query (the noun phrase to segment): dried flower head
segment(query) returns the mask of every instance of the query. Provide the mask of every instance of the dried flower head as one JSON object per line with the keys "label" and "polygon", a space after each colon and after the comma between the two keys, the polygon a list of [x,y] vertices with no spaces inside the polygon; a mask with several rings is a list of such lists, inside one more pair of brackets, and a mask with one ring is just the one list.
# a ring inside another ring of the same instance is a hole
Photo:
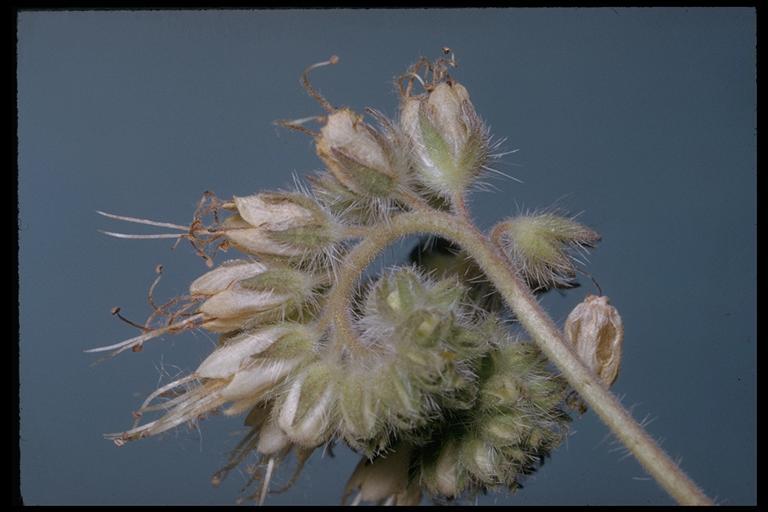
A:
{"label": "dried flower head", "polygon": [[[279,124],[310,134],[326,170],[309,179],[312,188],[299,185],[295,191],[263,192],[220,200],[207,193],[190,227],[107,214],[112,218],[179,231],[150,237],[187,239],[211,267],[216,250],[235,249],[244,257],[224,262],[192,281],[187,295],[155,308],[138,337],[96,351],[121,352],[164,334],[200,328],[220,335],[218,344],[193,372],[159,388],[139,407],[133,428],[107,436],[119,443],[165,432],[220,410],[227,415],[246,414],[247,433],[213,480],[217,483],[252,454],[258,459],[246,487],[261,480],[260,489],[249,497],[264,502],[274,474],[294,455],[297,464],[288,485],[294,482],[306,459],[317,449],[328,450],[342,440],[363,457],[347,483],[343,500],[357,492],[354,502],[415,506],[425,494],[434,499],[458,499],[501,486],[513,491],[560,444],[570,420],[565,408],[570,388],[531,342],[521,341],[504,312],[500,296],[477,262],[469,259],[472,247],[430,237],[413,252],[410,266],[394,266],[356,287],[365,266],[396,236],[424,233],[422,228],[392,232],[404,219],[439,218],[444,227],[476,233],[466,216],[449,210],[486,165],[490,148],[488,131],[476,113],[465,87],[447,74],[456,63],[449,49],[434,63],[423,58],[403,75],[399,124],[392,123],[374,109],[366,111],[379,122],[375,128],[349,108],[334,108],[307,80],[310,70],[338,62],[336,58],[308,67],[301,82],[325,111],[325,115]],[[510,261],[505,260],[493,244],[487,247],[501,261],[513,264],[533,286],[547,287],[571,280],[575,271],[567,250],[595,244],[598,234],[572,220],[549,213],[512,218],[494,230]],[[578,353],[609,384],[615,377],[620,356],[621,321],[605,298],[590,297],[569,316],[566,329]],[[412,94],[414,80],[422,83],[425,93]],[[319,132],[304,127],[307,121],[318,121]]]}

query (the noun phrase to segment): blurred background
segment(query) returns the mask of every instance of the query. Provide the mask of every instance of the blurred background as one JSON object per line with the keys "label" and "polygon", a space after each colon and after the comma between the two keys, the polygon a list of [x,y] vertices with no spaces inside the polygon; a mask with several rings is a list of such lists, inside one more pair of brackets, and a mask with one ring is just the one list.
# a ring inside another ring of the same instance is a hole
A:
{"label": "blurred background", "polygon": [[[496,193],[474,193],[470,203],[477,223],[487,229],[503,216],[558,204],[604,235],[588,266],[623,317],[626,332],[621,374],[613,389],[698,484],[721,504],[743,505],[756,503],[756,300],[755,10],[746,8],[156,11],[20,12],[18,19],[18,91],[20,236],[21,476],[25,504],[206,505],[234,503],[247,476],[235,472],[217,489],[208,482],[243,433],[242,418],[210,417],[195,430],[182,429],[117,448],[101,434],[127,429],[142,399],[170,376],[193,370],[212,349],[214,338],[199,331],[149,342],[142,353],[126,353],[93,367],[96,357],[82,350],[133,337],[136,331],[109,314],[112,307],[141,322],[150,312],[145,296],[159,262],[166,268],[156,296],[166,299],[185,292],[190,281],[207,270],[188,245],[162,240],[117,240],[96,231],[152,232],[97,216],[95,210],[186,224],[205,189],[223,198],[291,185],[293,178],[321,168],[309,137],[277,128],[272,121],[320,114],[320,107],[302,91],[298,78],[305,66],[337,54],[341,64],[314,72],[313,82],[333,104],[359,110],[371,105],[394,117],[398,107],[393,79],[421,55],[435,59],[444,45],[453,48],[460,67],[452,74],[468,88],[477,110],[511,151],[498,168],[523,182],[493,177]],[[515,495],[494,492],[476,499],[479,504],[661,505],[672,502],[591,412],[574,423],[571,437]],[[294,488],[267,500],[271,504],[336,504],[359,457],[339,446],[333,459],[314,454]],[[595,287],[584,278],[580,288],[545,296],[542,303],[559,323]],[[411,249],[407,243],[394,246],[388,255],[395,261]]]}

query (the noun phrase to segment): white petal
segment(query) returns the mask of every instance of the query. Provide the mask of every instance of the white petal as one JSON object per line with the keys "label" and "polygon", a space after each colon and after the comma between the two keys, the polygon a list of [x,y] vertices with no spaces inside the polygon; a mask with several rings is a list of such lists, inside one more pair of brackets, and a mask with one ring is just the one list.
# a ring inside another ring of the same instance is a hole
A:
{"label": "white petal", "polygon": [[230,289],[218,293],[203,303],[200,308],[201,312],[211,317],[222,318],[236,317],[248,313],[254,313],[266,311],[276,307],[284,303],[288,300],[287,296],[274,294],[270,292],[261,292],[252,290]]}
{"label": "white petal", "polygon": [[282,256],[297,256],[303,254],[301,249],[282,244],[276,243],[268,238],[264,231],[259,228],[252,228],[250,229],[234,229],[225,231],[225,234],[234,245],[246,252],[254,254],[270,254]]}
{"label": "white petal", "polygon": [[245,197],[235,197],[234,200],[240,216],[247,222],[255,227],[263,227],[270,230],[281,230],[305,224],[312,221],[312,214],[304,208],[290,201],[272,202],[266,202],[258,194]]}
{"label": "white petal", "polygon": [[[328,387],[319,399],[300,420],[296,421],[295,415],[298,404],[298,393],[293,397],[289,397],[279,418],[279,424],[294,442],[306,446],[313,446],[322,441],[329,425],[329,414],[334,396],[334,391],[333,387]],[[296,386],[290,390],[292,394],[300,387]],[[286,409],[290,410],[284,415],[282,414]]]}
{"label": "white petal", "polygon": [[261,429],[259,433],[259,439],[257,447],[257,451],[260,453],[270,455],[280,452],[290,444],[290,440],[287,436],[273,420],[265,424]]}
{"label": "white petal", "polygon": [[299,377],[292,383],[285,400],[281,407],[278,419],[279,426],[285,431],[291,429],[297,411],[303,383],[304,379]]}
{"label": "white petal", "polygon": [[238,371],[232,380],[226,387],[221,390],[220,394],[223,399],[227,401],[234,401],[249,396],[254,396],[266,390],[288,374],[296,365],[296,361],[277,361],[266,364],[258,364],[246,369]]}
{"label": "white petal", "polygon": [[251,356],[262,352],[271,346],[285,330],[281,327],[273,327],[237,336],[231,340],[225,345],[218,348],[205,359],[199,366],[195,374],[202,378],[227,378],[233,375],[245,364],[249,363]]}
{"label": "white petal", "polygon": [[193,295],[213,295],[228,288],[233,282],[260,274],[268,268],[263,264],[254,262],[234,265],[221,266],[197,278],[190,286],[190,293]]}

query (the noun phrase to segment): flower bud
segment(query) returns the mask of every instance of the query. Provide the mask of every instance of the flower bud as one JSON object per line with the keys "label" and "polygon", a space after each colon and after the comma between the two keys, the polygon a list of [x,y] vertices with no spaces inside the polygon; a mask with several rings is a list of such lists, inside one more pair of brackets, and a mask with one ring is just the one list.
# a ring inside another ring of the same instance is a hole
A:
{"label": "flower bud", "polygon": [[369,373],[357,373],[347,376],[341,383],[339,407],[342,418],[345,438],[357,445],[357,440],[368,440],[374,438],[380,429],[382,423],[380,417],[380,401],[376,399],[374,391],[371,387]]}
{"label": "flower bud", "polygon": [[402,102],[400,123],[404,133],[408,136],[414,151],[416,172],[419,178],[430,190],[447,197],[463,191],[472,180],[481,170],[488,156],[489,147],[487,130],[475,111],[466,89],[459,83],[449,79],[438,84],[425,95],[413,97],[405,97]]}
{"label": "flower bud", "polygon": [[276,407],[279,409],[278,424],[294,443],[310,448],[319,445],[326,441],[331,433],[332,423],[332,418],[335,413],[336,400],[338,391],[336,381],[337,375],[331,367],[321,361],[306,368],[291,384],[287,392]]}
{"label": "flower bud", "polygon": [[244,367],[249,366],[254,362],[254,357],[263,353],[276,344],[280,345],[285,341],[290,342],[297,338],[307,339],[310,343],[313,336],[306,327],[299,324],[281,324],[239,334],[227,340],[225,344],[219,347],[212,353],[197,367],[196,374],[202,378],[228,378]]}
{"label": "flower bud", "polygon": [[423,424],[428,414],[427,406],[424,402],[423,393],[411,380],[407,369],[398,367],[398,365],[390,365],[384,370],[379,373],[375,387],[377,397],[381,402],[382,408],[387,414],[387,423],[403,430],[407,430],[419,425]]}
{"label": "flower bud", "polygon": [[530,429],[530,420],[523,415],[518,411],[510,409],[506,413],[489,415],[483,417],[479,425],[479,431],[485,439],[495,446],[499,447],[516,445],[522,442],[525,436]]}
{"label": "flower bud", "polygon": [[553,214],[540,214],[515,217],[502,223],[501,240],[509,257],[532,287],[550,287],[567,284],[575,275],[575,268],[567,250],[594,246],[601,239],[597,233],[571,219]]}
{"label": "flower bud", "polygon": [[530,342],[516,341],[492,352],[491,357],[484,361],[483,376],[479,397],[479,405],[482,410],[493,411],[501,407],[512,408],[530,407],[540,411],[554,411],[561,403],[567,393],[567,385],[563,378],[553,374],[547,367],[547,360],[536,346]]}
{"label": "flower bud", "polygon": [[311,276],[300,271],[288,268],[271,268],[231,284],[228,288],[213,295],[200,306],[199,311],[211,318],[204,323],[205,328],[214,332],[227,332],[242,327],[247,321],[255,316],[281,316],[302,303],[312,292],[314,282]]}
{"label": "flower bud", "polygon": [[464,484],[461,472],[463,468],[460,466],[458,442],[454,439],[443,443],[436,460],[425,467],[422,475],[425,486],[433,493],[441,495],[447,498],[453,498],[460,494],[464,489]]}
{"label": "flower bud", "polygon": [[396,151],[392,143],[393,132],[388,132],[389,138],[364,122],[361,116],[344,107],[328,115],[326,124],[322,128],[316,140],[316,150],[318,155],[338,181],[355,193],[369,197],[387,197],[398,187],[398,173]]}
{"label": "flower bud", "polygon": [[623,336],[623,326],[621,318],[616,308],[610,305],[608,297],[589,295],[583,302],[576,306],[566,319],[564,331],[579,357],[603,382],[606,386],[610,387],[617,377],[620,365]]}
{"label": "flower bud", "polygon": [[230,415],[236,414],[262,401],[268,391],[307,361],[314,358],[313,344],[318,336],[304,325],[287,323],[242,333],[228,339],[201,363],[195,373],[198,378],[222,382],[223,386],[218,394],[223,402],[235,402],[224,413]]}
{"label": "flower bud", "polygon": [[315,200],[297,193],[262,193],[254,195],[234,198],[237,214],[224,231],[226,235],[233,244],[248,253],[281,256],[300,256],[307,252],[322,250],[336,241],[336,229],[332,219]]}
{"label": "flower bud", "polygon": [[251,357],[267,349],[271,344],[275,343],[284,330],[281,326],[267,328],[253,332],[244,333],[231,338],[226,343],[215,350],[197,367],[196,374],[202,378],[228,378],[233,375],[244,366],[251,362]]}
{"label": "flower bud", "polygon": [[463,464],[474,477],[487,485],[497,485],[503,477],[500,475],[504,469],[503,464],[499,464],[501,458],[495,448],[489,443],[475,437],[470,437],[461,441],[461,458]]}
{"label": "flower bud", "polygon": [[370,461],[365,457],[359,462],[349,479],[345,487],[344,498],[348,496],[356,489],[360,490],[362,500],[368,502],[378,502],[394,496],[404,494],[408,487],[409,468],[412,449],[409,445],[400,443],[394,451]]}
{"label": "flower bud", "polygon": [[217,268],[203,275],[195,280],[190,286],[190,295],[206,295],[210,296],[227,289],[230,285],[236,281],[257,275],[267,270],[267,267],[261,263],[255,262],[248,262],[240,260],[232,260],[223,263]]}
{"label": "flower bud", "polygon": [[[388,275],[382,276],[368,294],[366,309],[368,315],[380,316],[393,325],[402,325],[409,321],[414,323],[413,328],[420,331],[420,336],[430,336],[438,326],[435,318],[428,320],[429,316],[443,317],[458,308],[465,290],[453,279],[447,279],[434,283],[422,276],[413,267],[394,268]],[[417,311],[424,311],[418,320],[412,318]]]}
{"label": "flower bud", "polygon": [[273,361],[269,360],[259,361],[244,369],[237,371],[232,379],[219,393],[224,401],[234,401],[246,398],[255,398],[270,390],[287,376],[300,364],[301,358],[292,360],[279,360]]}

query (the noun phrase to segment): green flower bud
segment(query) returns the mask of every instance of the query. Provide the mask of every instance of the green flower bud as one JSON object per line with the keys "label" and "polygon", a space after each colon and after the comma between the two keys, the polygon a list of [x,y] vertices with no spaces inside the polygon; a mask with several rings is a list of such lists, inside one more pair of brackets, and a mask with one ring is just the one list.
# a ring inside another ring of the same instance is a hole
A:
{"label": "green flower bud", "polygon": [[464,474],[464,469],[460,462],[460,457],[459,443],[452,439],[443,443],[434,461],[429,462],[422,467],[422,480],[423,484],[431,493],[449,498],[454,498],[464,491],[466,483],[466,478]]}
{"label": "green flower bud", "polygon": [[382,429],[381,404],[371,386],[370,374],[365,373],[356,373],[347,376],[340,384],[340,393],[339,408],[342,416],[344,437],[354,445],[361,445],[360,441],[373,439]]}
{"label": "green flower bud", "polygon": [[486,485],[497,485],[504,482],[504,469],[503,458],[493,445],[477,437],[470,437],[462,440],[460,448],[461,452],[460,455],[461,463],[473,477]]}
{"label": "green flower bud", "polygon": [[543,411],[556,409],[564,399],[568,389],[567,383],[560,377],[552,374],[547,368],[547,360],[536,346],[530,342],[513,342],[495,351],[483,363],[479,407],[484,410],[496,410],[500,408],[529,407]]}
{"label": "green flower bud", "polygon": [[423,238],[420,242],[411,252],[409,256],[410,261],[417,265],[419,270],[427,275],[431,275],[442,280],[456,279],[467,291],[467,299],[477,306],[477,311],[495,312],[503,309],[503,302],[499,293],[491,284],[472,258],[463,250],[451,242],[441,237],[430,236]]}
{"label": "green flower bud", "polygon": [[[440,317],[445,317],[450,313],[458,309],[465,290],[454,279],[448,279],[434,283],[423,277],[414,268],[394,268],[389,274],[382,277],[368,293],[366,307],[367,314],[382,318],[393,325],[401,325],[407,322],[414,322],[413,328],[423,337],[432,335],[438,326],[429,327]],[[418,311],[422,311],[418,320],[410,318]],[[432,316],[432,321],[426,318]]]}
{"label": "green flower bud", "polygon": [[424,423],[429,413],[428,407],[424,400],[423,392],[411,381],[408,370],[389,364],[378,376],[375,388],[376,396],[381,403],[381,407],[387,416],[387,424],[392,425],[399,429],[408,430]]}
{"label": "green flower bud", "polygon": [[294,443],[309,448],[317,446],[328,440],[335,425],[336,406],[338,391],[338,370],[323,362],[317,362],[305,368],[290,385],[287,391],[276,406],[278,411],[278,425]]}
{"label": "green flower bud", "polygon": [[402,98],[400,123],[413,148],[414,164],[418,178],[429,189],[446,197],[462,192],[480,172],[488,157],[489,141],[487,130],[475,111],[466,89],[459,83],[449,79],[434,86],[426,95]]}
{"label": "green flower bud", "polygon": [[568,218],[548,213],[546,214],[519,216],[499,224],[501,240],[509,257],[532,287],[551,287],[568,285],[575,276],[575,268],[568,250],[592,247],[600,240],[600,236],[588,228]]}
{"label": "green flower bud", "polygon": [[509,412],[487,416],[483,416],[478,426],[478,431],[483,438],[490,442],[494,446],[500,447],[520,444],[530,430],[531,426],[530,419],[523,414],[519,410],[509,409]]}

